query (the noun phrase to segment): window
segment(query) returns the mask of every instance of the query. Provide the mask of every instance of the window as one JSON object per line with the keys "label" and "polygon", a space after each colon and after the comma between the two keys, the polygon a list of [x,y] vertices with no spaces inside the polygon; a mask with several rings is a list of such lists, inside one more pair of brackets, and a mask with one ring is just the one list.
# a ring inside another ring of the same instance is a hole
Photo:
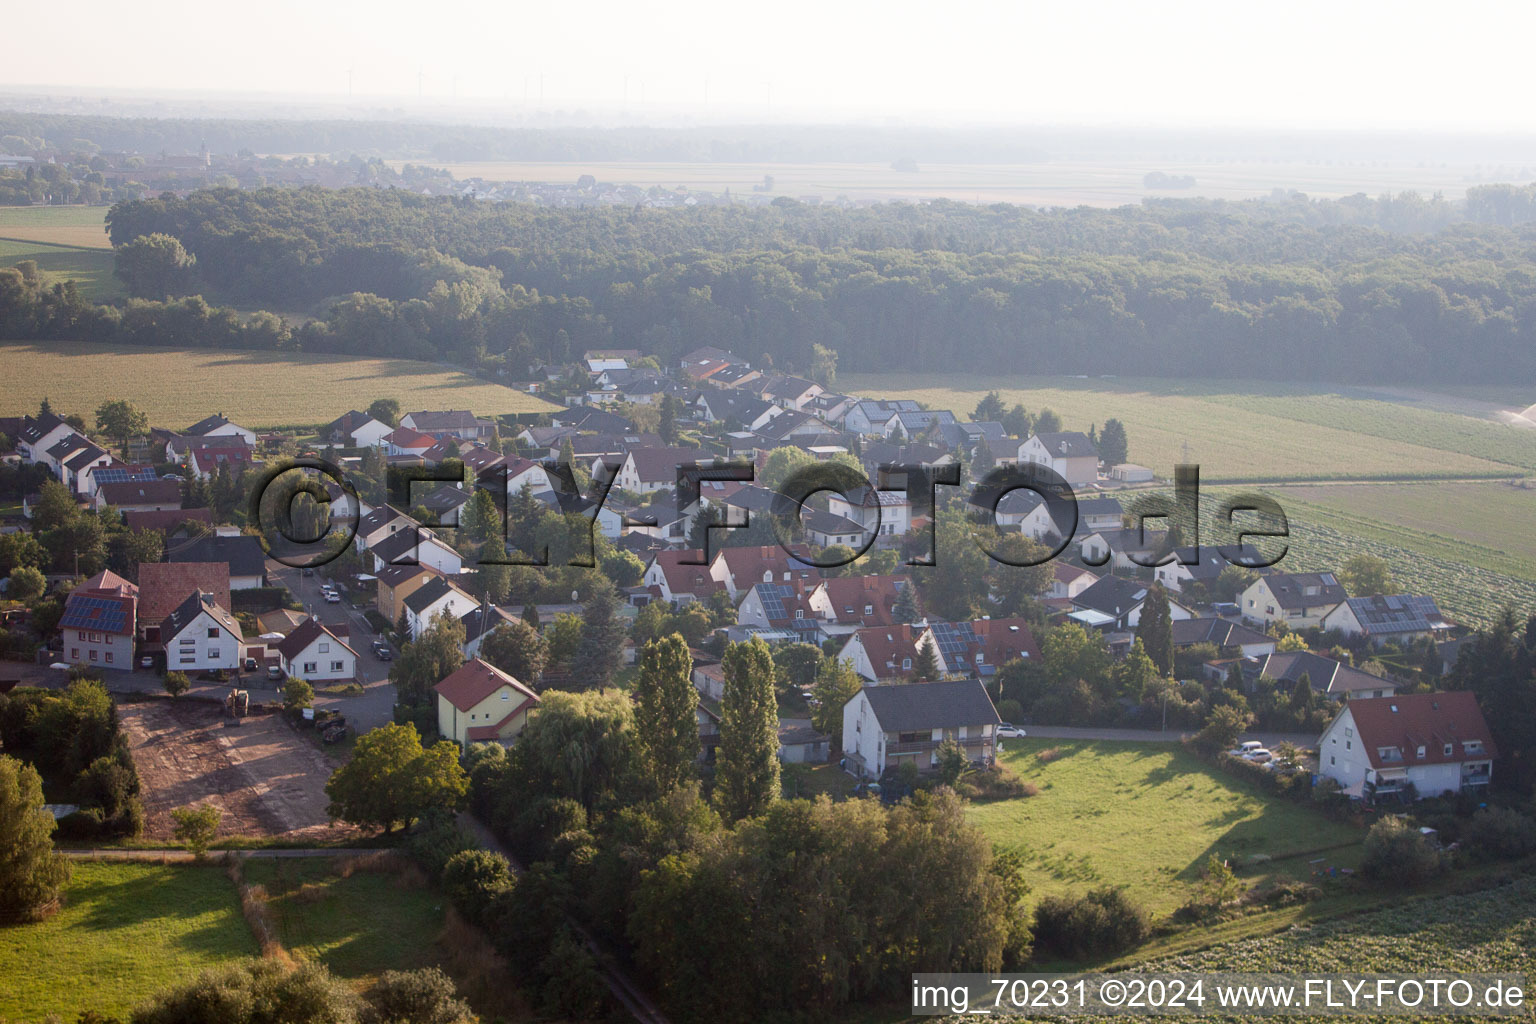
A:
{"label": "window", "polygon": [[1443,756],[1450,756],[1453,751],[1453,745],[1448,742],[1443,745]]}
{"label": "window", "polygon": [[86,638],[86,632],[82,630],[78,632],[77,639],[83,642]]}
{"label": "window", "polygon": [[1336,761],[1335,757],[1331,755],[1330,758],[1330,765],[1335,765]]}
{"label": "window", "polygon": [[78,648],[71,648],[71,660],[79,660],[79,652]]}
{"label": "window", "polygon": [[180,659],[180,664],[187,665],[195,664],[196,659],[195,654],[187,655],[189,654],[183,654]]}
{"label": "window", "polygon": [[319,644],[319,653],[329,653],[329,645],[326,641]]}
{"label": "window", "polygon": [[105,662],[109,664],[113,662],[113,656],[112,652],[106,652],[104,658]]}
{"label": "window", "polygon": [[98,660],[98,653],[95,649],[89,651],[89,657],[90,661],[94,662]]}
{"label": "window", "polygon": [[314,673],[317,668],[317,662],[306,662],[302,664],[304,673]]}
{"label": "window", "polygon": [[217,639],[219,635],[219,631],[217,627],[212,627],[207,630],[207,638],[212,639]]}
{"label": "window", "polygon": [[109,646],[113,644],[114,638],[112,634],[104,634],[104,643]]}
{"label": "window", "polygon": [[344,671],[344,662],[337,660],[331,662],[331,671],[336,672]]}
{"label": "window", "polygon": [[909,656],[902,659],[902,669],[905,671],[910,670],[912,666],[912,660]]}
{"label": "window", "polygon": [[1479,740],[1465,740],[1463,743],[1463,749],[1465,753],[1472,754],[1480,754],[1483,750],[1483,743]]}

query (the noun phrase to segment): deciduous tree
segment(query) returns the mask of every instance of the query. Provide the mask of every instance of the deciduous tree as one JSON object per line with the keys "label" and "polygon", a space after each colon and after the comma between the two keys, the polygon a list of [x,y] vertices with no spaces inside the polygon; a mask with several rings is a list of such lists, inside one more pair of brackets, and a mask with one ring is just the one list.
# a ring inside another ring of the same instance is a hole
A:
{"label": "deciduous tree", "polygon": [[714,799],[722,814],[730,821],[750,817],[763,812],[779,796],[778,717],[773,683],[774,669],[770,649],[759,637],[727,647],[723,660],[724,683]]}
{"label": "deciduous tree", "polygon": [[647,774],[660,792],[667,792],[691,778],[700,749],[697,714],[698,694],[690,679],[692,660],[684,637],[675,633],[646,643],[641,653],[639,674],[635,689],[636,718],[642,754]]}
{"label": "deciduous tree", "polygon": [[468,791],[468,778],[458,760],[458,745],[445,740],[424,748],[414,726],[391,723],[359,736],[351,760],[334,773],[326,786],[330,817],[367,827],[378,827],[390,832],[398,825],[407,825],[433,807],[461,808]]}

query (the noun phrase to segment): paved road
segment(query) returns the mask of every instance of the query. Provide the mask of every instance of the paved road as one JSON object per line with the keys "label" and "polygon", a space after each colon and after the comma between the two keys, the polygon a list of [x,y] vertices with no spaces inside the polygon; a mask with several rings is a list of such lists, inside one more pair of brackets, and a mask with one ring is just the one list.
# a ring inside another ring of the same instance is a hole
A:
{"label": "paved road", "polygon": [[345,623],[350,629],[349,644],[357,654],[365,692],[361,697],[340,697],[316,694],[316,707],[331,708],[346,716],[350,723],[360,734],[388,723],[393,720],[394,690],[388,679],[389,663],[375,657],[370,645],[376,635],[363,614],[346,603],[327,603],[319,588],[325,580],[322,570],[310,577],[303,577],[299,569],[268,560],[268,576],[272,585],[285,587],[304,608],[329,627]]}
{"label": "paved road", "polygon": [[[1024,726],[1028,737],[1047,738],[1145,742],[1176,742],[1193,733],[1171,729],[1167,731],[1113,728],[1048,726]],[[1289,734],[1270,732],[1254,732],[1243,735],[1242,740],[1256,740],[1270,747],[1283,742],[1289,742],[1303,749],[1315,746],[1319,737],[1309,734]]]}

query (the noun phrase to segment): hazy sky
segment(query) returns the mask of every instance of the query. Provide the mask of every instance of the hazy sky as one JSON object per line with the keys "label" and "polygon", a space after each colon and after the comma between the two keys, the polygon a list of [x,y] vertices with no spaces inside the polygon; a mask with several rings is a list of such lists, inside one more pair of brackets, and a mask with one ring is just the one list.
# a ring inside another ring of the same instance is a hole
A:
{"label": "hazy sky", "polygon": [[870,2],[778,0],[760,5],[678,2],[650,4],[585,0],[303,2],[267,0],[241,4],[159,0],[137,5],[114,0],[74,0],[66,10],[47,3],[13,4],[7,14],[0,84],[232,92],[271,91],[346,96],[349,67],[358,99],[405,97],[495,99],[513,107],[542,107],[627,109],[633,117],[685,106],[707,118],[883,115],[928,123],[953,117],[1016,121],[1520,130],[1536,128],[1529,70],[1536,4],[1373,2],[1190,3],[1184,2]]}

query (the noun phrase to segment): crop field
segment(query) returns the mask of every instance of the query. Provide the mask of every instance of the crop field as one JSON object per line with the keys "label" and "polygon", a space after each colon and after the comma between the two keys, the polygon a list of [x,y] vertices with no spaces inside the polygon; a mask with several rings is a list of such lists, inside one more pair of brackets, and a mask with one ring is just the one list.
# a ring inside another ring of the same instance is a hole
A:
{"label": "crop field", "polygon": [[321,424],[383,396],[397,398],[405,409],[469,409],[482,416],[541,411],[552,407],[541,399],[435,364],[408,360],[231,350],[185,350],[72,342],[0,342],[0,358],[8,383],[0,392],[0,416],[34,413],[45,396],[55,408],[88,416],[106,399],[126,398],[146,412],[152,424],[179,428],[218,411],[250,427]]}
{"label": "crop field", "polygon": [[[1186,902],[1199,882],[1201,866],[1212,852],[1231,859],[1245,881],[1253,885],[1268,877],[1308,878],[1319,856],[1332,866],[1352,866],[1357,860],[1361,833],[1351,826],[1331,821],[1303,806],[1267,797],[1220,773],[1173,745],[1031,739],[1007,741],[1001,760],[1040,789],[1034,797],[972,804],[968,816],[996,844],[1022,850],[1031,868],[1030,881],[1037,895],[1085,890],[1104,885],[1122,886],[1154,915],[1167,914]],[[1051,747],[1059,754],[1047,763],[1038,755]]]}
{"label": "crop field", "polygon": [[1536,432],[1449,412],[1388,401],[1342,397],[1323,386],[1282,386],[1252,382],[958,375],[917,379],[909,375],[849,375],[839,375],[838,388],[869,397],[914,399],[967,418],[986,391],[996,389],[1009,406],[1021,402],[1032,414],[1049,407],[1061,417],[1065,430],[1085,430],[1114,416],[1126,424],[1132,460],[1168,477],[1174,464],[1187,460],[1200,465],[1203,482],[1239,482],[1374,479],[1506,478],[1525,475],[1536,462]]}
{"label": "crop field", "polygon": [[1399,484],[1295,486],[1271,489],[1273,496],[1295,515],[1344,528],[1348,532],[1402,545],[1420,553],[1476,566],[1499,573],[1536,582],[1536,490],[1503,483],[1472,483]]}
{"label": "crop field", "polygon": [[132,1009],[156,993],[234,958],[257,955],[257,946],[241,914],[234,888],[222,868],[211,866],[167,866],[137,863],[76,861],[62,910],[41,923],[0,927],[0,1019],[33,1022],[51,1013],[71,1022],[86,1009],[125,1020]]}
{"label": "crop field", "polygon": [[93,301],[102,301],[122,296],[127,293],[113,273],[114,259],[109,249],[79,247],[5,237],[4,230],[0,228],[0,268],[8,268],[27,260],[35,260],[46,284],[75,280],[83,297]]}
{"label": "crop field", "polygon": [[27,241],[40,242],[84,248],[110,249],[110,241],[105,231],[105,218],[109,207],[101,206],[45,206],[41,207],[0,207],[0,238]]}

